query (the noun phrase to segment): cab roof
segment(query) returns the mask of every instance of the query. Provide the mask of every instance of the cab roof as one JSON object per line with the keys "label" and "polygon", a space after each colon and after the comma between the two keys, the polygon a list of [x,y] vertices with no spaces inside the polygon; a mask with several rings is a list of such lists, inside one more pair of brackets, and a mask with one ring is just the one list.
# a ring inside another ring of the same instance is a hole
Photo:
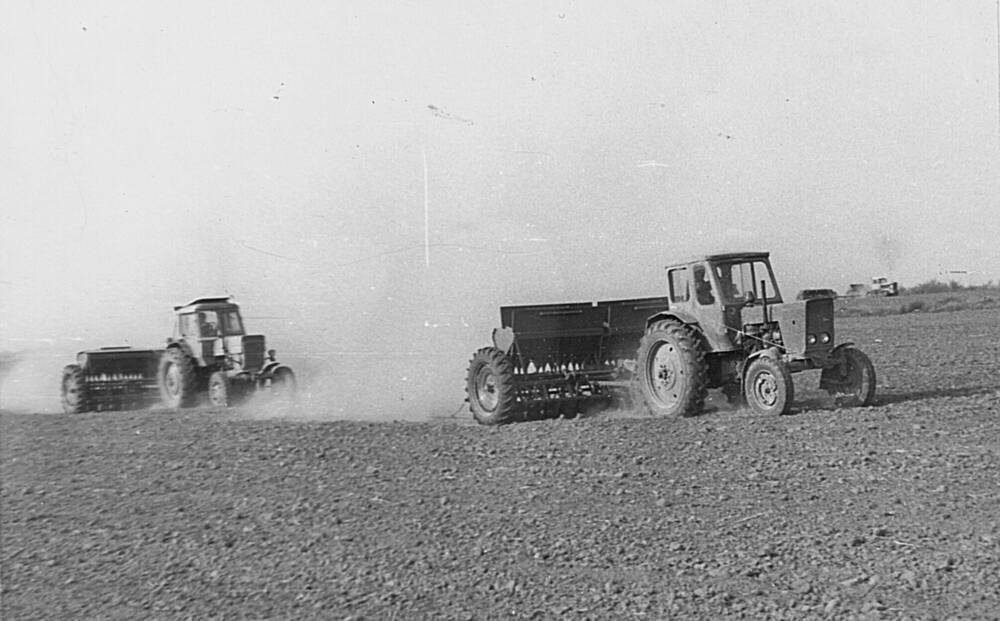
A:
{"label": "cab roof", "polygon": [[207,297],[197,298],[191,301],[186,304],[174,306],[174,311],[178,313],[191,312],[203,309],[210,308],[215,309],[225,307],[239,307],[232,298],[228,296],[219,296],[217,297]]}
{"label": "cab roof", "polygon": [[669,264],[669,267],[680,266],[701,262],[713,262],[769,259],[769,252],[761,251],[744,251],[742,252],[721,253],[700,255],[690,257],[685,260]]}

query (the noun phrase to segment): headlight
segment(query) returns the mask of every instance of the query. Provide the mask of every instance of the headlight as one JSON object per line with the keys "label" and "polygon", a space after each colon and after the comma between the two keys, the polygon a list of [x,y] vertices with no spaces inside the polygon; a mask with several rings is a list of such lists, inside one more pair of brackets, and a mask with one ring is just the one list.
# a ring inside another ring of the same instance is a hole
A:
{"label": "headlight", "polygon": [[77,356],[77,364],[82,368],[86,368],[87,364],[87,354],[83,353],[79,353]]}
{"label": "headlight", "polygon": [[816,343],[817,339],[815,335],[813,334],[808,334],[806,338],[807,342],[807,344],[812,345]]}
{"label": "headlight", "polygon": [[820,341],[822,344],[826,344],[830,342],[831,338],[829,334],[825,332],[820,335]]}
{"label": "headlight", "polygon": [[776,330],[771,333],[771,338],[773,342],[781,342],[781,335],[780,331]]}

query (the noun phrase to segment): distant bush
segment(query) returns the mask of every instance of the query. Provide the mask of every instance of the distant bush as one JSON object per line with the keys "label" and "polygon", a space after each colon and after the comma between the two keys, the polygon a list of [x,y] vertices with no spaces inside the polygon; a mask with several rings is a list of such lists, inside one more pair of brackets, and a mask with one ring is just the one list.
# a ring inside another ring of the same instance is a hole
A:
{"label": "distant bush", "polygon": [[923,311],[926,307],[925,301],[921,300],[914,300],[914,301],[907,303],[902,304],[899,309],[900,314],[905,314],[915,312]]}
{"label": "distant bush", "polygon": [[964,289],[964,286],[953,280],[948,283],[939,282],[935,279],[910,287],[900,287],[900,294],[917,294],[940,293]]}
{"label": "distant bush", "polygon": [[900,294],[928,294],[961,291],[990,290],[1000,290],[1000,283],[991,280],[983,284],[967,286],[953,280],[946,283],[935,280],[931,280],[911,287],[899,287]]}

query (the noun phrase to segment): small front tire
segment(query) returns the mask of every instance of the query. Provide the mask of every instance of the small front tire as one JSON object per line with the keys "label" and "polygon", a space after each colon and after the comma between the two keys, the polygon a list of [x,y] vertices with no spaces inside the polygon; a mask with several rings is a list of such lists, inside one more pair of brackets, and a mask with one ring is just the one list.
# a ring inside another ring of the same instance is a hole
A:
{"label": "small front tire", "polygon": [[877,380],[874,366],[869,357],[862,351],[853,347],[845,347],[839,351],[840,363],[833,367],[823,370],[821,374],[821,387],[836,398],[838,404],[849,407],[870,406],[874,401]]}
{"label": "small front tire", "polygon": [[753,360],[748,367],[743,385],[744,389],[744,396],[748,405],[753,412],[764,415],[779,414],[784,414],[788,412],[794,398],[794,386],[789,372],[785,365],[767,356],[762,356]]}
{"label": "small front tire", "polygon": [[228,407],[230,402],[230,382],[229,378],[224,372],[216,371],[210,377],[208,384],[208,396],[210,404],[215,407]]}
{"label": "small front tire", "polygon": [[269,382],[270,391],[273,398],[284,400],[290,400],[294,398],[297,390],[297,385],[295,376],[293,372],[290,368],[282,366],[275,370]]}

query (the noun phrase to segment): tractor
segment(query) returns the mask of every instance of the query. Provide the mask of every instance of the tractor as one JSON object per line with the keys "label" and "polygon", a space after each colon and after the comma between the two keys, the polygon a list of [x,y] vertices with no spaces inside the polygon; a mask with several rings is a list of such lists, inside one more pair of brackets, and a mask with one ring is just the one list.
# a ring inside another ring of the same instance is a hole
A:
{"label": "tractor", "polygon": [[602,302],[501,307],[501,327],[493,332],[493,346],[477,350],[470,363],[465,386],[472,415],[483,425],[557,416],[571,417],[592,407],[620,399],[652,414],[662,416],[693,416],[702,412],[708,389],[720,389],[731,403],[744,404],[759,414],[787,414],[795,397],[792,374],[808,370],[820,370],[820,387],[836,397],[838,405],[868,405],[873,403],[877,377],[870,359],[850,342],[835,343],[833,298],[825,297],[783,302],[766,252],[740,252],[699,257],[666,267],[666,296]]}
{"label": "tractor", "polygon": [[276,360],[275,351],[266,349],[264,335],[246,335],[238,304],[228,297],[197,298],[185,305],[174,307],[175,318],[172,336],[167,339],[166,349],[160,360],[157,375],[162,403],[168,407],[189,407],[195,405],[199,394],[206,392],[211,405],[221,407],[228,406],[255,390],[268,390],[275,395],[293,396],[296,385],[295,376],[291,369]]}

